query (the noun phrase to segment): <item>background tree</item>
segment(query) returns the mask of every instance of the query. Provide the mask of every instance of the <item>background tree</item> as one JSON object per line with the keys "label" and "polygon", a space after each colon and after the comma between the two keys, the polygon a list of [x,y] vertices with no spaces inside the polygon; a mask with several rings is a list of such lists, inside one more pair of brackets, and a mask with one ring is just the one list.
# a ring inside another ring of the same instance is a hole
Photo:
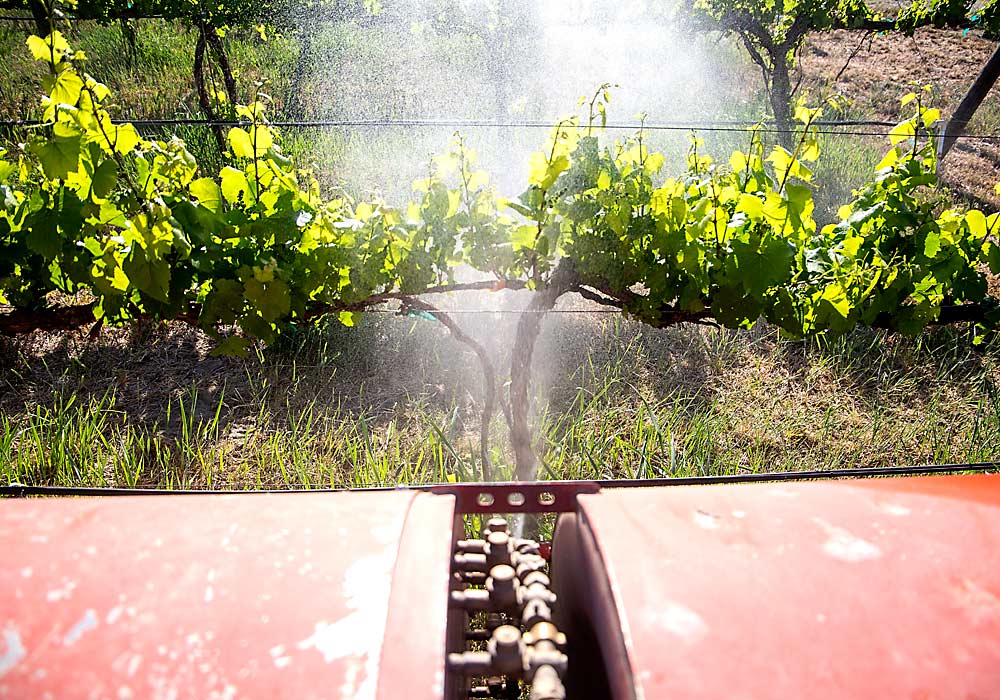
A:
{"label": "background tree", "polygon": [[[695,27],[735,36],[761,71],[775,126],[782,131],[790,129],[798,83],[793,84],[792,72],[803,42],[809,32],[837,29],[857,29],[869,31],[901,31],[910,35],[919,27],[981,28],[989,39],[1000,36],[1000,17],[997,0],[990,0],[981,6],[971,0],[915,0],[895,17],[885,17],[873,10],[862,0],[681,0],[680,11]],[[791,134],[780,133],[781,143],[787,148],[794,138]]]}

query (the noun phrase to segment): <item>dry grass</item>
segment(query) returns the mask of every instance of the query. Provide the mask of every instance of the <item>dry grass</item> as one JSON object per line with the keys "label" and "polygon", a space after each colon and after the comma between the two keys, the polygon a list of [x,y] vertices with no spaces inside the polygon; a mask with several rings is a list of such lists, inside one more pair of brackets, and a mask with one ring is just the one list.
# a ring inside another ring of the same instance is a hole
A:
{"label": "dry grass", "polygon": [[[811,36],[803,47],[801,63],[806,85],[817,91],[830,87],[852,101],[850,112],[860,118],[891,121],[900,117],[899,97],[913,89],[913,85],[932,85],[932,101],[946,116],[953,112],[995,48],[995,44],[974,33],[966,35],[952,30],[922,29],[909,38],[891,34],[870,37],[865,42],[860,32],[836,31]],[[945,183],[960,194],[996,207],[1000,200],[993,188],[1000,180],[1000,144],[995,140],[967,138],[959,141],[944,162],[942,170]],[[1000,134],[1000,104],[995,93],[987,97],[967,129],[969,134]],[[836,83],[830,84],[845,64],[849,65]],[[849,59],[860,43],[865,47],[848,63]]]}

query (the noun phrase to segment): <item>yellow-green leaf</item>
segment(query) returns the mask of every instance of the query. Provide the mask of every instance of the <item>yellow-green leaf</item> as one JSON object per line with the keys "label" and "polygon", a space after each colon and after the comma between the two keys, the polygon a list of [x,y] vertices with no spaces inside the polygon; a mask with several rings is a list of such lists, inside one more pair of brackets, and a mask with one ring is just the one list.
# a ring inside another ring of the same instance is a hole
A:
{"label": "yellow-green leaf", "polygon": [[987,234],[987,222],[986,217],[980,210],[969,210],[965,216],[965,220],[972,235],[977,238],[984,238]]}
{"label": "yellow-green leaf", "polygon": [[249,189],[249,184],[245,174],[240,170],[230,167],[226,167],[220,172],[221,186],[221,191],[226,200],[231,204],[235,204],[241,199],[246,200]]}
{"label": "yellow-green leaf", "polygon": [[914,137],[916,133],[913,122],[907,121],[898,124],[890,130],[889,135],[890,141],[893,146]]}
{"label": "yellow-green leaf", "polygon": [[243,129],[237,127],[231,129],[228,136],[230,147],[234,155],[239,158],[253,158],[255,155],[253,144],[249,133]]}
{"label": "yellow-green leaf", "polygon": [[222,208],[222,192],[220,187],[211,178],[201,178],[192,182],[190,186],[191,194],[197,199],[199,204],[212,212],[219,213]]}

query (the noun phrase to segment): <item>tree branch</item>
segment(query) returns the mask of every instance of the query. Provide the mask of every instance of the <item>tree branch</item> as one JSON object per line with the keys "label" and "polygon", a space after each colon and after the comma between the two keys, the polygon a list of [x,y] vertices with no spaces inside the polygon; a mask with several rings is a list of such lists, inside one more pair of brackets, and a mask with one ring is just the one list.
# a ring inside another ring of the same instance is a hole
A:
{"label": "tree branch", "polygon": [[[65,306],[47,306],[37,309],[15,309],[6,313],[0,313],[0,335],[16,336],[38,330],[47,331],[70,331],[95,322],[94,310],[97,305],[93,303]],[[363,300],[349,303],[314,303],[307,306],[303,320],[311,321],[326,315],[347,311],[362,311],[389,301],[434,294],[469,291],[489,291],[500,288],[519,290],[527,287],[523,280],[487,280],[477,282],[448,284],[429,287],[416,293],[390,292],[373,295]],[[178,321],[198,326],[201,313],[201,305],[191,303],[187,310],[174,317],[160,319],[166,322]]]}
{"label": "tree branch", "polygon": [[442,285],[426,288],[417,292],[388,292],[373,295],[357,302],[345,303],[317,304],[313,305],[306,311],[305,318],[311,320],[319,316],[346,311],[362,311],[387,301],[404,299],[435,294],[442,294],[467,291],[494,291],[501,289],[521,290],[527,287],[526,281],[515,279],[502,279],[500,280],[489,280],[466,283],[459,283]]}
{"label": "tree branch", "polygon": [[400,314],[412,309],[418,309],[431,315],[445,326],[456,340],[468,346],[478,357],[483,374],[484,384],[484,405],[481,416],[480,447],[483,480],[488,482],[494,480],[493,466],[489,456],[489,430],[496,407],[497,387],[495,367],[486,349],[474,339],[466,334],[449,315],[426,302],[412,297],[402,297]]}

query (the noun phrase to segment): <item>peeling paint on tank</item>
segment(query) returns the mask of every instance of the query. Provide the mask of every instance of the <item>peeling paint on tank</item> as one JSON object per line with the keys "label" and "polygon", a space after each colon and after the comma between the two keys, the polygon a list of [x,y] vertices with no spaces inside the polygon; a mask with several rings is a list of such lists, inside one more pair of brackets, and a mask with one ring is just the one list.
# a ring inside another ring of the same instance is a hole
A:
{"label": "peeling paint on tank", "polygon": [[704,529],[711,530],[720,529],[719,517],[699,509],[693,513],[693,520],[695,524]]}
{"label": "peeling paint on tank", "polygon": [[275,667],[280,669],[286,667],[292,663],[292,657],[286,654],[286,649],[284,645],[278,645],[268,650],[273,660]]}
{"label": "peeling paint on tank", "polygon": [[842,528],[837,527],[819,518],[813,518],[813,522],[820,526],[827,535],[827,539],[823,545],[823,550],[831,557],[848,562],[858,562],[882,558],[882,551],[874,544],[852,534]]}
{"label": "peeling paint on tank", "polygon": [[313,634],[296,645],[301,650],[316,649],[327,664],[337,660],[349,660],[349,665],[345,672],[345,680],[340,689],[343,699],[374,700],[376,691],[380,659],[379,652],[386,623],[387,610],[385,603],[390,597],[392,568],[395,562],[395,550],[391,547],[378,554],[369,555],[354,562],[345,572],[342,587],[347,608],[354,611],[334,623],[321,620],[315,623]]}
{"label": "peeling paint on tank", "polygon": [[56,602],[60,600],[67,599],[71,596],[73,591],[77,586],[77,582],[64,579],[63,584],[60,588],[50,590],[46,595],[46,600],[49,602]]}
{"label": "peeling paint on tank", "polygon": [[767,491],[768,495],[775,496],[783,498],[796,498],[800,495],[797,492],[786,489],[780,488],[772,488]]}
{"label": "peeling paint on tank", "polygon": [[979,625],[996,620],[1000,620],[1000,600],[993,593],[967,578],[963,578],[960,582],[952,587],[952,592],[954,601],[973,625]]}
{"label": "peeling paint on tank", "polygon": [[656,626],[672,634],[688,644],[694,644],[699,642],[707,636],[709,630],[708,626],[700,615],[682,604],[672,601],[668,601],[660,608],[653,610],[646,609],[645,616]]}
{"label": "peeling paint on tank", "polygon": [[233,537],[239,529],[239,524],[234,523],[229,526],[227,533],[220,542],[220,546],[224,548],[228,547],[231,542]]}
{"label": "peeling paint on tank", "polygon": [[63,639],[64,646],[70,646],[74,644],[88,631],[94,629],[98,626],[99,622],[96,612],[92,609],[87,609],[83,616],[67,633]]}
{"label": "peeling paint on tank", "polygon": [[900,504],[892,503],[882,503],[880,506],[881,510],[888,514],[899,517],[905,516],[911,514],[911,509]]}
{"label": "peeling paint on tank", "polygon": [[142,662],[142,657],[135,653],[129,661],[126,671],[127,675],[131,677],[135,675],[139,668]]}
{"label": "peeling paint on tank", "polygon": [[20,634],[16,627],[12,624],[8,623],[3,632],[4,651],[0,655],[0,676],[2,676],[24,659],[26,655],[26,650],[21,639]]}

